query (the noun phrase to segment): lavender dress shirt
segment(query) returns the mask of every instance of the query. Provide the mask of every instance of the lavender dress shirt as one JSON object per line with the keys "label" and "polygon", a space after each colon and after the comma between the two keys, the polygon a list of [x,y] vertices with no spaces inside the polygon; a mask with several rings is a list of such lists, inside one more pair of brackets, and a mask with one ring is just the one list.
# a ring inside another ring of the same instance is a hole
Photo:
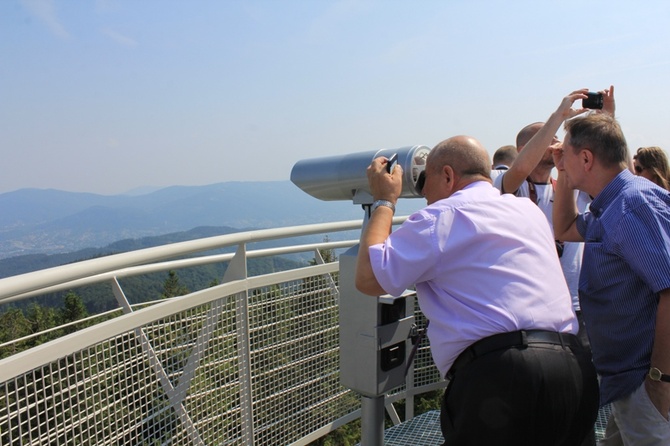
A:
{"label": "lavender dress shirt", "polygon": [[474,341],[499,333],[525,329],[540,329],[577,334],[578,327],[570,296],[556,252],[552,232],[543,212],[531,201],[508,194],[502,195],[490,183],[482,181],[470,184],[464,189],[413,214],[381,244],[371,246],[369,252],[375,276],[386,292],[396,296],[415,285],[421,309],[430,321],[428,334],[435,363],[444,377],[458,355]]}

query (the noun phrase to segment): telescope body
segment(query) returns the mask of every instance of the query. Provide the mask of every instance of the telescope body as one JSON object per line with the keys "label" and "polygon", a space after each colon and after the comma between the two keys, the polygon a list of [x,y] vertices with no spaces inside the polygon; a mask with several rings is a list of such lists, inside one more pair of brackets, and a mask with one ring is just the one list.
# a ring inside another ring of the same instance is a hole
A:
{"label": "telescope body", "polygon": [[425,168],[426,158],[431,149],[426,146],[418,145],[396,149],[385,149],[361,152],[338,156],[334,156],[302,160],[296,163],[291,172],[291,181],[302,190],[315,198],[326,201],[352,200],[356,203],[366,204],[372,198],[369,190],[366,169],[375,158],[382,156],[389,158],[394,154],[398,154],[398,164],[403,168],[403,187],[400,198],[421,198],[422,196],[417,190],[417,181]]}

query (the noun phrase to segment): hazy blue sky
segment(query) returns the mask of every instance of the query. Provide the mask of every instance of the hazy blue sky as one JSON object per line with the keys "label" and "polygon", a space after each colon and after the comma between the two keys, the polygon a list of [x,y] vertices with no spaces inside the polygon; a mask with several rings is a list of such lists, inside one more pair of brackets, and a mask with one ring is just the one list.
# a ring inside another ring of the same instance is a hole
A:
{"label": "hazy blue sky", "polygon": [[241,180],[288,180],[292,166],[300,159],[420,144],[431,146],[455,134],[469,134],[481,140],[491,154],[500,145],[512,143],[519,128],[547,117],[566,94],[579,87],[599,90],[614,84],[618,115],[632,150],[644,144],[670,148],[669,124],[670,34],[668,1],[532,1],[268,0],[264,1],[72,0],[1,0],[0,5],[0,193],[27,187],[114,194],[142,186],[198,185]]}

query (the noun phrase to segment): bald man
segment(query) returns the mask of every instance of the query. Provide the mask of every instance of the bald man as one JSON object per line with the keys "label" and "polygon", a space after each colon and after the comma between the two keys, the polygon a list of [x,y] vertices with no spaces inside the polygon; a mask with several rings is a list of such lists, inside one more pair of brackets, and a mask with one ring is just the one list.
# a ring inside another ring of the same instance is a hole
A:
{"label": "bald man", "polygon": [[590,356],[576,337],[578,325],[556,253],[552,232],[542,211],[529,200],[501,194],[492,185],[489,175],[491,163],[487,152],[475,138],[458,136],[443,141],[432,150],[427,158],[425,184],[422,192],[428,205],[408,218],[396,231],[390,232],[395,204],[402,190],[402,171],[398,166],[391,174],[386,171],[387,158],[376,158],[368,168],[368,179],[374,200],[370,218],[362,234],[356,272],[356,287],[367,295],[390,294],[398,297],[405,289],[415,286],[421,308],[430,322],[428,333],[434,360],[442,375],[450,380],[442,403],[441,420],[446,445],[578,445],[592,428],[598,409],[598,384]]}

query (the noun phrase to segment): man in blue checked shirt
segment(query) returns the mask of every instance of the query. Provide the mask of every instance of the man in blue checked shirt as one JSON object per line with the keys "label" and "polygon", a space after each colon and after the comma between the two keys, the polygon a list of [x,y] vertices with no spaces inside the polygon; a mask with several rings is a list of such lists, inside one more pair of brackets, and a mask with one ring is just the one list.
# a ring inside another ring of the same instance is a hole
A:
{"label": "man in blue checked shirt", "polygon": [[[594,363],[600,376],[601,405],[612,403],[612,413],[601,446],[626,445],[670,445],[670,193],[643,178],[637,177],[628,170],[629,154],[623,133],[615,118],[605,113],[594,112],[577,117],[588,110],[582,108],[572,109],[575,101],[586,98],[588,90],[582,89],[565,96],[559,107],[529,144],[548,145],[563,121],[566,133],[562,147],[554,151],[556,166],[559,172],[553,212],[554,234],[561,240],[586,242],[579,285],[579,297],[592,349]],[[588,213],[578,214],[573,197],[575,188],[594,197]]]}

